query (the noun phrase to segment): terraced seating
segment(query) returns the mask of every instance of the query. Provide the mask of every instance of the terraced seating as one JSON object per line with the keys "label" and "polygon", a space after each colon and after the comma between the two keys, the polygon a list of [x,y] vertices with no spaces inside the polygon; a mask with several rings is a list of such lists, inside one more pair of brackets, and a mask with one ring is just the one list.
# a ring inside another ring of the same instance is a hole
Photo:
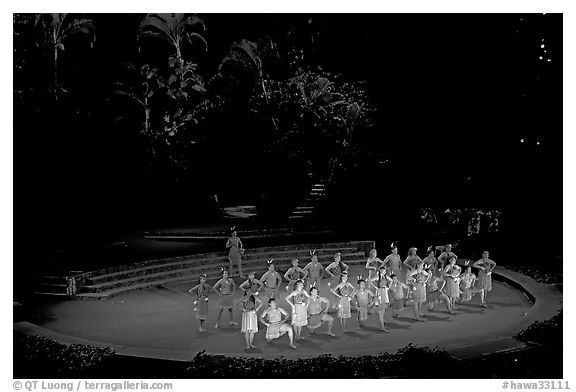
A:
{"label": "terraced seating", "polygon": [[[201,254],[147,261],[128,265],[122,265],[82,274],[78,278],[83,280],[79,287],[77,298],[86,299],[106,299],[132,290],[168,284],[196,281],[201,274],[206,274],[209,280],[219,278],[221,271],[221,267],[227,268],[229,264],[227,257],[227,252],[222,252]],[[298,258],[302,267],[310,261],[309,251],[315,249],[320,263],[326,266],[333,261],[333,257],[336,252],[341,252],[343,262],[348,264],[365,263],[367,253],[374,245],[374,241],[355,241],[323,244],[305,244],[271,247],[264,247],[247,250],[243,258],[243,270],[245,274],[252,271],[258,274],[264,273],[268,267],[267,260],[274,258],[274,263],[277,269],[282,272],[288,269],[292,259]]]}

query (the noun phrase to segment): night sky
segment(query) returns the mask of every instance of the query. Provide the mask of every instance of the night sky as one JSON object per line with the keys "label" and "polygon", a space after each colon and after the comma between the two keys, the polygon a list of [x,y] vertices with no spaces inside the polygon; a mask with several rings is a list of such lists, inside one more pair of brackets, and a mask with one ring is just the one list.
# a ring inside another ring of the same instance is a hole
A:
{"label": "night sky", "polygon": [[[520,227],[525,216],[533,216],[538,230],[562,242],[562,14],[501,15],[481,14],[420,15],[348,14],[321,15],[207,14],[201,15],[207,27],[208,55],[199,61],[201,72],[208,77],[216,72],[218,63],[233,41],[270,35],[282,51],[289,31],[295,27],[302,33],[301,44],[306,51],[308,63],[353,80],[364,80],[371,100],[377,109],[374,132],[364,136],[369,152],[378,158],[366,176],[357,180],[360,186],[377,189],[412,189],[438,194],[451,183],[460,192],[478,195],[472,199],[476,204],[510,208],[510,215]],[[25,226],[32,225],[68,235],[79,227],[96,227],[98,231],[112,231],[130,227],[130,221],[145,227],[147,221],[135,210],[123,213],[139,203],[140,211],[156,208],[140,197],[141,188],[132,186],[138,152],[130,137],[117,132],[107,116],[105,98],[118,63],[125,61],[143,61],[136,42],[136,32],[143,14],[91,14],[97,29],[97,40],[93,49],[85,48],[82,42],[74,42],[61,62],[63,80],[76,95],[77,115],[34,116],[24,108],[15,108],[17,220]],[[37,79],[30,75],[15,73],[15,85],[33,85]],[[250,123],[230,123],[235,130],[250,131]],[[246,171],[258,166],[247,162]],[[170,224],[169,218],[159,223]]]}

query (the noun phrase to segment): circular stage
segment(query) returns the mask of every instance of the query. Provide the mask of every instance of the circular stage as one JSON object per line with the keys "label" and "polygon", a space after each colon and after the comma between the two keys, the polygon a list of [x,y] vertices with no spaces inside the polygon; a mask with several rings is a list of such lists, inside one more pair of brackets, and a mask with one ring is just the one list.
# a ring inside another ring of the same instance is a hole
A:
{"label": "circular stage", "polygon": [[[523,292],[505,284],[495,281],[488,298],[489,302],[488,308],[479,307],[479,295],[474,297],[471,303],[460,305],[456,315],[450,315],[441,304],[436,305],[434,312],[423,311],[426,322],[414,321],[411,307],[405,308],[397,319],[391,319],[391,313],[387,312],[387,323],[390,333],[381,333],[376,313],[371,316],[365,328],[359,328],[354,310],[347,324],[348,333],[342,331],[335,314],[334,332],[336,337],[326,335],[326,324],[311,336],[305,327],[302,336],[306,339],[296,342],[297,350],[290,349],[287,335],[268,345],[265,341],[265,326],[261,324],[254,340],[256,349],[246,350],[244,338],[239,326],[229,326],[227,311],[222,316],[223,327],[214,330],[218,309],[218,298],[214,293],[210,297],[207,331],[200,334],[193,310],[193,297],[186,292],[193,284],[178,284],[135,291],[108,300],[94,301],[62,301],[34,309],[33,313],[41,316],[37,321],[38,325],[59,335],[73,338],[80,342],[100,346],[105,345],[121,351],[125,354],[177,360],[191,359],[196,353],[203,350],[212,354],[255,356],[269,358],[282,356],[289,357],[315,356],[328,353],[354,355],[393,352],[411,343],[416,345],[443,348],[448,350],[495,342],[503,338],[509,339],[527,324],[526,316],[533,307]],[[350,276],[365,274],[365,269],[360,266],[352,266]],[[326,278],[320,290],[322,296],[331,298]],[[290,308],[284,299],[287,293],[283,291],[278,305],[290,312]],[[234,308],[234,321],[241,324],[241,311]],[[236,290],[235,302],[241,301],[241,290]],[[236,278],[237,284],[242,283]]]}

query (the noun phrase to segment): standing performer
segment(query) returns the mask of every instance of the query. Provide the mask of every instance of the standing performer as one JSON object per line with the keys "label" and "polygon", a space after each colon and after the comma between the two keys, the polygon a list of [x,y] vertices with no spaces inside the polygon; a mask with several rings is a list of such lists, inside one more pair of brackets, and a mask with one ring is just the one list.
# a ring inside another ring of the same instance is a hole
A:
{"label": "standing performer", "polygon": [[232,326],[238,325],[233,320],[233,294],[235,290],[235,283],[233,279],[229,277],[228,271],[223,269],[222,272],[222,278],[214,285],[213,289],[220,297],[220,304],[218,316],[217,321],[215,328],[219,328],[220,324],[220,321],[223,310],[227,309],[229,312],[230,322],[228,323]]}
{"label": "standing performer", "polygon": [[376,275],[378,270],[383,264],[382,260],[377,257],[377,251],[376,249],[372,249],[369,254],[365,267],[368,271],[368,280],[370,281],[372,277]]}
{"label": "standing performer", "polygon": [[453,245],[447,244],[443,253],[438,257],[438,261],[440,262],[440,267],[443,271],[445,267],[449,262],[450,258],[455,257],[453,258],[457,259],[457,256],[451,250]]}
{"label": "standing performer", "polygon": [[413,287],[414,293],[413,291],[414,310],[415,318],[419,321],[425,321],[422,317],[423,315],[421,312],[421,307],[426,301],[426,283],[431,275],[423,269],[424,261],[420,261],[417,265],[415,270],[410,273],[410,277],[412,277],[415,282]]}
{"label": "standing performer", "polygon": [[369,308],[373,305],[374,298],[374,294],[370,289],[366,289],[366,285],[364,279],[362,279],[362,276],[358,276],[358,280],[357,283],[359,287],[354,293],[354,297],[356,300],[356,307],[358,316],[359,326],[364,328],[365,324],[364,324],[368,319],[368,312]]}
{"label": "standing performer", "polygon": [[491,274],[497,264],[493,260],[489,259],[489,252],[484,250],[482,259],[475,262],[473,266],[479,268],[478,281],[478,288],[481,289],[481,306],[487,307],[487,293],[492,290],[492,278]]}
{"label": "standing performer", "polygon": [[230,264],[229,269],[230,273],[233,269],[234,265],[236,265],[238,269],[239,275],[243,279],[242,268],[241,256],[244,252],[242,241],[237,237],[237,233],[234,226],[231,229],[231,236],[228,240],[226,244],[226,248],[229,249],[229,253],[228,257]]}
{"label": "standing performer", "polygon": [[256,298],[252,295],[250,295],[239,304],[238,305],[242,311],[242,321],[241,332],[244,334],[246,343],[246,349],[255,348],[253,341],[254,335],[258,330],[258,322],[257,313],[262,305],[262,301]]}
{"label": "standing performer", "polygon": [[240,289],[244,291],[244,296],[258,296],[260,290],[262,289],[263,285],[259,280],[255,279],[255,272],[251,271],[248,275],[248,279],[242,283],[239,287]]}
{"label": "standing performer", "polygon": [[[456,314],[452,310],[449,297],[446,294],[444,290],[446,285],[446,281],[439,277],[432,275],[428,281],[426,285],[427,295],[426,293],[428,307],[428,311],[432,312],[436,303],[441,302],[445,304],[447,309],[450,314]],[[427,272],[431,273],[433,271],[429,270]]]}
{"label": "standing performer", "polygon": [[441,271],[439,268],[439,263],[435,256],[435,251],[434,249],[431,245],[427,250],[427,257],[423,260],[425,269],[429,269],[431,270],[433,275],[440,277],[441,273]]}
{"label": "standing performer", "polygon": [[196,318],[199,323],[199,332],[204,332],[207,330],[202,327],[208,315],[208,293],[211,288],[206,282],[206,275],[202,275],[200,278],[200,283],[189,290],[188,293],[196,296],[194,303],[195,307],[194,310],[196,313]]}
{"label": "standing performer", "polygon": [[265,288],[265,295],[268,299],[272,298],[276,298],[278,294],[278,290],[282,281],[281,275],[275,271],[274,263],[272,265],[273,259],[272,259],[267,262],[269,266],[268,267],[268,271],[262,275],[259,282],[262,282]]}
{"label": "standing performer", "polygon": [[477,279],[475,274],[472,273],[471,266],[468,265],[469,261],[466,261],[466,268],[465,272],[460,275],[460,289],[462,293],[461,302],[470,302],[474,294],[481,292],[483,290],[473,287]]}
{"label": "standing performer", "polygon": [[[330,278],[328,285],[331,289],[331,293],[333,290],[341,281],[341,276],[343,273],[348,271],[349,267],[347,264],[341,262],[341,256],[340,252],[337,252],[334,257],[334,261],[326,267],[325,272],[329,274]],[[334,300],[333,305],[334,309],[338,309],[337,305],[339,301],[340,297],[334,296]]]}
{"label": "standing performer", "polygon": [[399,280],[397,274],[391,274],[392,282],[390,283],[390,287],[389,292],[392,305],[392,317],[396,319],[399,315],[399,312],[404,309],[405,305],[405,299],[406,295],[405,291],[410,290],[409,286]]}
{"label": "standing performer", "polygon": [[296,340],[303,340],[301,333],[302,327],[308,324],[308,305],[309,295],[304,289],[304,283],[302,280],[298,280],[295,285],[296,289],[286,296],[286,301],[292,306],[292,325],[294,329]]}
{"label": "standing performer", "polygon": [[385,325],[385,310],[389,307],[390,303],[389,295],[388,291],[392,280],[387,274],[387,270],[383,265],[378,271],[377,275],[371,279],[371,284],[376,290],[374,305],[377,307],[378,311],[379,320],[382,331],[388,333],[389,331]]}
{"label": "standing performer", "polygon": [[[293,332],[291,327],[285,323],[289,316],[287,312],[283,309],[278,307],[274,298],[269,298],[269,306],[260,316],[260,321],[267,326],[266,337],[267,343],[270,344],[273,339],[276,339],[286,333],[288,334],[290,341],[290,347],[296,349],[296,347],[293,343]],[[268,317],[268,322],[264,320],[267,315]],[[282,320],[282,315],[286,318]]]}
{"label": "standing performer", "polygon": [[304,268],[304,270],[307,274],[308,279],[307,280],[307,289],[309,290],[313,287],[320,288],[320,282],[323,277],[324,271],[324,267],[319,263],[318,258],[315,251],[311,251],[311,261]]}
{"label": "standing performer", "polygon": [[294,291],[294,286],[296,282],[302,279],[306,279],[307,272],[298,266],[299,260],[294,258],[291,263],[292,265],[284,275],[284,278],[288,280],[289,284],[286,287],[286,291],[290,292]]}
{"label": "standing performer", "polygon": [[338,299],[339,302],[338,307],[338,317],[343,331],[346,331],[346,320],[351,317],[351,307],[350,303],[354,293],[354,288],[352,284],[348,282],[348,271],[343,271],[340,275],[340,282],[331,291]]}
{"label": "standing performer", "polygon": [[[316,286],[312,286],[310,290],[310,296],[308,304],[308,312],[309,316],[308,321],[308,327],[310,334],[314,334],[317,328],[319,328],[323,322],[328,322],[328,330],[327,335],[334,337],[335,335],[332,330],[334,318],[327,313],[330,307],[330,302],[325,298],[319,296],[319,291]],[[322,304],[326,305],[323,309]]]}
{"label": "standing performer", "polygon": [[411,272],[416,269],[418,263],[423,261],[422,260],[417,254],[417,248],[415,247],[410,247],[408,255],[406,259],[403,263],[403,265],[407,267],[408,271],[407,272],[407,279]]}
{"label": "standing performer", "polygon": [[461,268],[456,264],[456,258],[452,256],[449,260],[449,264],[445,266],[443,272],[443,276],[446,280],[446,293],[450,300],[450,304],[452,309],[457,309],[456,302],[460,295],[460,291],[459,284],[460,281],[459,276],[461,272]]}
{"label": "standing performer", "polygon": [[399,279],[401,273],[402,263],[400,256],[398,254],[398,248],[392,242],[391,247],[391,253],[384,259],[383,263],[390,275],[395,274]]}

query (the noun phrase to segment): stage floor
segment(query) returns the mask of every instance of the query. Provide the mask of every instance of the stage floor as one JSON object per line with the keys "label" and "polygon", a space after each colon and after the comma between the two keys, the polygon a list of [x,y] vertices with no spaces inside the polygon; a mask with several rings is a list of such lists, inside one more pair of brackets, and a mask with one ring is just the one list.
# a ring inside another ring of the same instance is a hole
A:
{"label": "stage floor", "polygon": [[[218,308],[216,295],[210,295],[209,315],[206,325],[208,332],[199,333],[194,311],[193,297],[186,292],[192,285],[181,284],[135,291],[108,300],[94,301],[64,301],[34,309],[35,323],[57,333],[102,344],[133,348],[140,352],[148,350],[156,356],[169,356],[172,351],[175,358],[192,357],[197,352],[205,349],[207,353],[266,357],[319,355],[327,353],[357,355],[388,351],[392,352],[411,343],[418,345],[449,349],[462,345],[484,343],[511,336],[511,330],[531,308],[531,304],[522,292],[494,281],[493,290],[489,295],[489,304],[487,309],[479,307],[479,295],[475,296],[470,304],[461,305],[456,315],[449,315],[442,304],[437,304],[434,312],[423,311],[426,322],[413,321],[411,307],[405,309],[397,319],[391,319],[391,312],[387,312],[387,323],[390,333],[381,333],[376,313],[371,316],[365,328],[360,328],[354,311],[347,324],[348,333],[342,331],[335,314],[334,332],[336,337],[326,336],[326,324],[311,336],[305,327],[303,333],[304,340],[296,342],[297,350],[291,349],[288,344],[288,336],[284,336],[267,346],[265,339],[265,326],[261,324],[254,340],[257,349],[246,350],[244,338],[239,326],[234,327],[228,326],[228,313],[224,313],[222,319],[223,328],[214,329]],[[366,271],[360,266],[353,266],[349,275],[353,277]],[[322,296],[330,296],[326,278],[320,290]],[[290,311],[283,291],[278,305]],[[234,311],[234,321],[241,324],[241,312],[237,307]],[[236,301],[241,300],[241,290],[236,290]]]}

